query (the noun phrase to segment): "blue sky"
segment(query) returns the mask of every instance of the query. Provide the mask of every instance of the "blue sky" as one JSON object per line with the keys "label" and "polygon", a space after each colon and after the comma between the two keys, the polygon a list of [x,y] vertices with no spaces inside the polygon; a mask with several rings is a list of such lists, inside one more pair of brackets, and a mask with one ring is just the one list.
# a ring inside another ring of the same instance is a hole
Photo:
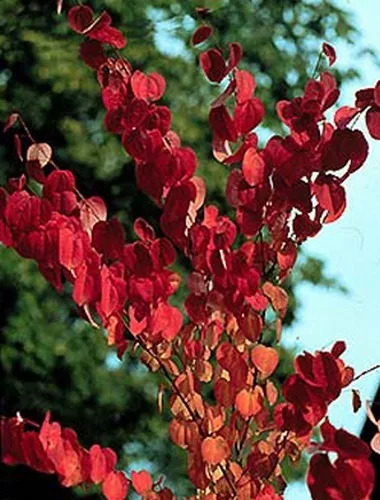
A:
{"label": "blue sky", "polygon": [[[370,140],[370,156],[363,168],[350,178],[347,184],[348,207],[340,220],[324,229],[315,239],[309,241],[305,246],[308,252],[323,259],[327,265],[327,272],[337,277],[350,291],[348,297],[332,291],[321,290],[307,285],[301,285],[298,291],[303,304],[299,322],[284,335],[284,344],[311,351],[329,346],[337,339],[346,340],[347,350],[343,357],[358,373],[380,362],[379,332],[380,288],[380,141]],[[378,0],[341,0],[336,4],[353,12],[362,36],[362,44],[379,49],[379,34],[380,14]],[[331,422],[338,427],[342,427],[358,435],[365,419],[365,412],[362,408],[357,414],[353,414],[351,407],[351,390],[346,390],[337,402],[330,406],[329,414]],[[375,67],[369,58],[363,58],[358,65],[362,76],[360,80],[343,86],[340,103],[351,104],[356,89],[373,86],[380,77],[380,68]],[[353,386],[359,390],[363,400],[373,398],[380,380],[379,372],[364,376]],[[295,483],[286,489],[285,500],[305,500],[311,498],[305,486]],[[350,60],[352,47],[343,44],[336,46],[338,57],[337,65],[343,66]],[[358,127],[364,131],[363,123],[359,122]]]}

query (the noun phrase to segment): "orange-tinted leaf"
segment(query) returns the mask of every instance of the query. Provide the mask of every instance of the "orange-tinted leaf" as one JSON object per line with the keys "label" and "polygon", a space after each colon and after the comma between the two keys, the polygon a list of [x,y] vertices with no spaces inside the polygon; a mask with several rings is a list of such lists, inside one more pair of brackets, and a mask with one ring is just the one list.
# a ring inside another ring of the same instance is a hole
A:
{"label": "orange-tinted leaf", "polygon": [[29,161],[39,161],[41,168],[48,164],[52,157],[52,149],[49,144],[45,143],[35,143],[30,146],[27,151],[26,158]]}
{"label": "orange-tinted leaf", "polygon": [[253,348],[251,352],[251,360],[254,365],[260,372],[264,378],[270,376],[275,370],[277,366],[279,361],[279,357],[277,352],[274,348],[265,346],[260,344]]}
{"label": "orange-tinted leaf", "polygon": [[244,389],[240,391],[237,395],[235,399],[235,406],[242,416],[247,418],[258,414],[261,410],[263,406],[263,392],[261,386],[255,386],[255,389]]}
{"label": "orange-tinted leaf", "polygon": [[206,383],[210,382],[212,378],[213,372],[213,368],[210,362],[207,361],[202,359],[196,359],[195,362],[194,372],[199,381]]}
{"label": "orange-tinted leaf", "polygon": [[272,381],[268,380],[267,379],[265,389],[266,397],[270,405],[273,406],[276,402],[278,398],[278,391],[275,385]]}
{"label": "orange-tinted leaf", "polygon": [[265,282],[262,288],[264,293],[270,300],[275,311],[278,311],[281,317],[284,317],[287,309],[288,301],[288,296],[285,290],[280,287],[276,286],[269,282]]}
{"label": "orange-tinted leaf", "polygon": [[139,472],[131,471],[131,479],[132,485],[135,490],[139,495],[143,495],[152,490],[153,484],[152,479],[150,475],[145,469]]}
{"label": "orange-tinted leaf", "polygon": [[370,443],[370,446],[374,452],[380,454],[380,431],[373,436],[373,437]]}
{"label": "orange-tinted leaf", "polygon": [[91,481],[95,484],[97,484],[104,480],[107,474],[106,463],[106,459],[102,451],[101,447],[97,444],[96,444],[91,447],[90,452],[90,465],[91,463],[90,471],[90,475]]}
{"label": "orange-tinted leaf", "polygon": [[129,485],[129,482],[122,471],[111,471],[108,475],[105,480],[102,484],[102,491],[105,496],[109,500],[123,500],[127,497]]}
{"label": "orange-tinted leaf", "polygon": [[87,199],[82,200],[79,204],[80,216],[80,220],[85,231],[89,233],[91,232],[95,224],[100,221],[106,221],[107,215],[107,208],[104,202],[100,197],[95,196]]}
{"label": "orange-tinted leaf", "polygon": [[227,443],[225,439],[221,436],[215,437],[209,437],[205,438],[202,442],[201,449],[201,453],[204,461],[212,465],[218,465],[224,460],[228,458],[230,454],[230,448]]}

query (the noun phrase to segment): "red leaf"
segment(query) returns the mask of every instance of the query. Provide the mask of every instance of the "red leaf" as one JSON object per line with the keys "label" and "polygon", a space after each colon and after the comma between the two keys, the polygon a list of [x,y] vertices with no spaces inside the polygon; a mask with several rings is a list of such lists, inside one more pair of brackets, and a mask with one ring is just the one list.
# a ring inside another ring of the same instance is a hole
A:
{"label": "red leaf", "polygon": [[93,12],[91,8],[87,6],[75,6],[70,9],[68,13],[68,20],[70,27],[76,32],[82,34],[88,26],[92,23],[93,17]]}
{"label": "red leaf", "polygon": [[233,142],[237,141],[237,134],[234,122],[229,115],[227,109],[225,105],[222,105],[211,109],[209,115],[209,123],[212,130],[215,135],[221,140],[225,140]]}
{"label": "red leaf", "polygon": [[313,191],[316,195],[319,203],[322,208],[328,212],[324,222],[329,223],[338,219],[343,213],[346,207],[346,197],[344,188],[340,185],[338,180],[334,177],[321,174],[313,185]]}
{"label": "red leaf", "polygon": [[107,466],[106,459],[101,448],[98,444],[94,444],[89,450],[90,454],[90,478],[93,483],[97,484],[103,481],[106,477],[110,471],[107,471]]}
{"label": "red leaf", "polygon": [[122,34],[118,29],[111,27],[112,20],[110,16],[107,12],[103,12],[101,16],[94,21],[91,25],[86,28],[85,33],[88,37],[103,43],[109,44],[117,49],[122,49],[127,44],[126,40]]}
{"label": "red leaf", "polygon": [[140,471],[136,472],[132,470],[131,473],[131,479],[132,485],[138,495],[144,495],[151,491],[153,487],[153,482],[150,474],[145,470]]}
{"label": "red leaf", "polygon": [[237,131],[239,134],[246,135],[260,123],[263,119],[265,112],[263,104],[261,100],[257,98],[251,98],[242,103],[236,105],[234,113],[234,120]]}
{"label": "red leaf", "polygon": [[206,25],[202,25],[204,26],[201,26],[193,33],[191,41],[194,46],[195,46],[203,42],[209,38],[212,34],[212,28]]}
{"label": "red leaf", "polygon": [[336,52],[333,46],[325,42],[324,42],[322,46],[322,51],[329,61],[329,66],[331,66],[335,63],[336,59]]}
{"label": "red leaf", "polygon": [[353,107],[347,106],[343,106],[336,111],[334,117],[334,122],[339,129],[343,129],[347,127],[347,126],[352,120],[355,116],[357,116],[360,111],[360,109]]}
{"label": "red leaf", "polygon": [[164,78],[160,74],[156,73],[152,73],[149,75],[145,75],[142,71],[136,70],[133,74],[131,78],[131,84],[133,92],[136,98],[146,100],[152,101],[156,101],[160,99],[164,93],[166,84]]}
{"label": "red leaf", "polygon": [[129,486],[129,482],[122,471],[111,471],[108,475],[102,485],[102,491],[105,496],[108,500],[123,500],[127,497]]}
{"label": "red leaf", "polygon": [[110,16],[107,12],[103,12],[100,16],[93,21],[93,12],[91,8],[87,6],[78,6],[71,8],[68,14],[68,20],[71,27],[74,31],[81,34],[85,34],[90,38],[97,41],[111,45],[118,49],[122,48],[126,45],[126,41],[121,32],[110,25],[112,21]]}
{"label": "red leaf", "polygon": [[173,340],[179,332],[182,326],[183,318],[181,312],[177,309],[169,304],[162,302],[158,307],[155,312],[152,321],[152,332],[154,335],[159,334],[166,340],[169,341]]}
{"label": "red leaf", "polygon": [[47,456],[43,448],[38,435],[35,431],[29,431],[23,433],[22,438],[22,446],[25,464],[40,472],[47,473],[51,473],[55,472],[54,466]]}
{"label": "red leaf", "polygon": [[267,179],[266,172],[266,166],[262,156],[253,148],[249,148],[245,153],[243,159],[242,169],[244,177],[246,181],[250,186],[255,187],[259,186],[264,183]]}
{"label": "red leaf", "polygon": [[252,74],[245,70],[236,70],[234,76],[235,74],[236,88],[236,99],[239,104],[243,103],[252,97],[256,87],[256,83],[254,78]]}
{"label": "red leaf", "polygon": [[366,88],[360,90],[356,92],[355,96],[356,96],[355,106],[361,109],[362,110],[373,104],[374,98],[374,89],[372,88]]}

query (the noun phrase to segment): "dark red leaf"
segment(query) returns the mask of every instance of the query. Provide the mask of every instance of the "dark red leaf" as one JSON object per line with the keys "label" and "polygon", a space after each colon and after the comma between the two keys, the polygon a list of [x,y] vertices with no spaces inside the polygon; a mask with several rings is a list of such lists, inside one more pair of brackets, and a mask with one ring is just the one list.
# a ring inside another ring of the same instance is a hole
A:
{"label": "dark red leaf", "polygon": [[191,41],[194,46],[195,46],[203,42],[209,38],[212,34],[212,29],[210,26],[204,25],[202,26],[201,26],[193,33]]}
{"label": "dark red leaf", "polygon": [[227,68],[223,57],[220,51],[216,49],[212,48],[207,51],[200,54],[200,63],[203,70],[205,74],[210,81],[219,83],[223,80],[227,73]]}
{"label": "dark red leaf", "polygon": [[229,53],[228,62],[227,73],[237,66],[240,62],[243,54],[242,48],[240,44],[236,42],[232,42],[234,43],[229,44]]}
{"label": "dark red leaf", "polygon": [[233,142],[237,141],[237,134],[234,122],[228,113],[227,109],[225,105],[222,105],[211,109],[209,115],[209,123],[212,130],[215,135],[222,140],[225,140]]}
{"label": "dark red leaf", "polygon": [[102,64],[106,62],[107,58],[101,43],[96,40],[86,40],[81,44],[80,49],[80,55],[85,64],[94,69],[98,69]]}
{"label": "dark red leaf", "polygon": [[366,122],[368,130],[371,136],[375,139],[380,140],[380,107],[375,106],[369,109],[366,114]]}
{"label": "dark red leaf", "polygon": [[336,59],[336,52],[333,46],[325,42],[324,42],[322,46],[322,50],[325,56],[328,58],[329,62],[329,66],[331,66],[335,63]]}
{"label": "dark red leaf", "polygon": [[379,108],[380,106],[380,79],[376,84],[374,90],[374,99],[375,103]]}

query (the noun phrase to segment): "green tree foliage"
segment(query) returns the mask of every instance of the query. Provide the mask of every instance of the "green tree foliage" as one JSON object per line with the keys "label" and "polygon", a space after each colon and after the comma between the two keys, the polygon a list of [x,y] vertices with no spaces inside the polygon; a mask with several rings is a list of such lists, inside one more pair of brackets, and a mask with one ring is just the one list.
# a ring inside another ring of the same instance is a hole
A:
{"label": "green tree foliage", "polygon": [[[1,364],[3,385],[1,413],[11,414],[28,409],[30,417],[40,419],[44,410],[50,408],[58,420],[77,429],[84,444],[92,444],[94,434],[101,445],[114,447],[125,464],[149,464],[153,471],[163,471],[179,493],[185,495],[184,460],[178,449],[168,443],[166,417],[157,413],[157,378],[131,359],[121,364],[109,355],[102,331],[93,329],[78,317],[69,299],[57,295],[43,280],[32,263],[23,261],[10,251],[0,248]],[[58,165],[75,170],[81,191],[86,195],[99,195],[105,199],[112,215],[116,212],[125,225],[128,240],[132,239],[131,221],[142,215],[157,228],[159,210],[136,188],[133,166],[115,137],[105,132],[103,124],[104,113],[96,77],[90,69],[80,62],[78,56],[79,38],[69,30],[64,19],[54,14],[54,3],[43,0],[0,0],[0,119],[4,120],[11,110],[19,110],[37,140],[50,142]],[[312,72],[322,39],[355,41],[358,35],[349,14],[328,0],[298,2],[294,0],[211,0],[206,3],[211,11],[210,22],[220,43],[237,40],[244,46],[246,66],[253,70],[257,78],[259,93],[269,111],[265,126],[274,129],[274,102],[296,94]],[[98,12],[106,8],[130,42],[124,52],[135,68],[159,72],[167,78],[167,91],[163,102],[173,110],[174,128],[199,154],[200,172],[207,180],[210,190],[209,197],[225,211],[224,187],[227,172],[212,159],[207,118],[208,103],[217,95],[204,80],[198,67],[196,50],[191,49],[189,40],[195,25],[196,0],[149,0],[93,0],[90,5]],[[297,271],[289,280],[288,287],[291,292],[302,279],[322,286],[337,287],[335,280],[326,278],[320,260],[303,257]],[[7,135],[0,147],[0,183],[18,174],[18,163]],[[298,304],[295,295],[291,293],[292,306],[287,317],[288,325],[294,320]],[[282,364],[284,375],[289,369],[292,355],[284,353]],[[343,76],[346,80],[356,75],[352,67]]]}

